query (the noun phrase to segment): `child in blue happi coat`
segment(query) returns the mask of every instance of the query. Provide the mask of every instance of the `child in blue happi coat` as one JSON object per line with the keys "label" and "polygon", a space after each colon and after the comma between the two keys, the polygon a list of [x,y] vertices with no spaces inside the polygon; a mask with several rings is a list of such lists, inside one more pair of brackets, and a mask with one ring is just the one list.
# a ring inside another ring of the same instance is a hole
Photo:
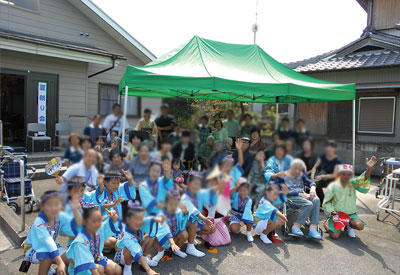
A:
{"label": "child in blue happi coat", "polygon": [[[164,207],[165,200],[168,190],[173,187],[173,181],[171,177],[171,165],[167,163],[162,164],[161,159],[153,158],[151,163],[149,167],[149,175],[144,182],[139,185],[139,193],[141,201],[143,206],[146,210],[146,215],[156,215],[161,212]],[[164,175],[160,178],[161,172],[162,169]]]}
{"label": "child in blue happi coat", "polygon": [[164,225],[160,226],[160,231],[157,235],[161,234],[161,238],[157,238],[156,246],[158,250],[158,254],[151,259],[154,261],[159,261],[164,255],[164,249],[171,248],[172,252],[181,258],[185,258],[187,254],[179,249],[185,244],[188,239],[188,233],[186,230],[186,224],[188,217],[188,211],[186,206],[182,203],[180,205],[180,191],[177,189],[170,189],[167,195],[165,207],[162,211],[162,215],[165,216],[166,222]]}
{"label": "child in blue happi coat", "polygon": [[200,190],[203,178],[203,174],[195,171],[190,171],[187,183],[187,188],[182,198],[182,203],[184,203],[187,208],[189,213],[188,224],[188,243],[186,251],[187,254],[197,257],[203,257],[206,255],[195,248],[195,241],[196,233],[200,235],[205,235],[214,233],[216,229],[215,225],[210,217],[206,217],[200,212],[203,211],[203,206],[213,206],[217,204],[218,196],[218,192],[220,192],[224,186],[224,182],[213,175],[215,173],[220,173],[218,166],[216,167],[207,178],[215,178],[215,182],[211,188],[205,189],[201,189]]}
{"label": "child in blue happi coat", "polygon": [[288,192],[288,188],[283,184],[281,193],[276,185],[269,185],[266,189],[265,196],[259,203],[255,213],[254,214],[254,226],[255,232],[261,234],[260,239],[266,244],[271,244],[272,242],[267,235],[274,230],[279,228],[283,226],[286,221],[287,223],[287,217],[280,212],[275,206],[281,204],[287,200],[286,196]]}
{"label": "child in blue happi coat", "polygon": [[124,266],[123,273],[125,275],[132,275],[132,262],[138,262],[147,273],[148,274],[159,274],[149,268],[158,264],[152,260],[147,256],[153,246],[160,226],[164,224],[165,217],[154,217],[150,216],[145,218],[144,215],[145,210],[138,201],[133,202],[129,201],[125,227],[123,232],[119,237],[117,244],[117,248],[121,250],[116,253],[114,260]]}
{"label": "child in blue happi coat", "polygon": [[[121,183],[121,172],[114,170],[109,170],[104,176],[104,178],[99,177],[98,179],[99,185],[96,191],[99,195],[96,205],[99,201],[101,206],[102,216],[107,215],[107,210],[115,210],[117,213],[120,219],[118,227],[118,231],[122,231],[122,224],[123,214],[121,202],[127,200],[131,200],[135,199],[136,195],[136,190],[132,175],[130,171],[121,170],[128,181]],[[114,249],[118,236],[115,235],[105,240],[105,249],[107,250]]]}
{"label": "child in blue happi coat", "polygon": [[246,233],[247,239],[250,243],[254,241],[253,237],[251,233],[254,220],[253,219],[253,214],[251,208],[252,204],[252,200],[249,196],[250,190],[250,186],[245,178],[240,178],[237,183],[235,187],[231,189],[231,201],[232,207],[230,215],[230,223],[229,228],[232,233],[236,233],[240,232],[240,229],[243,224],[246,225]]}
{"label": "child in blue happi coat", "polygon": [[103,255],[104,241],[109,237],[118,234],[117,227],[118,229],[119,218],[117,212],[114,210],[106,210],[108,217],[107,219],[103,221],[103,217],[99,206],[88,203],[83,204],[83,226],[81,231],[72,243],[67,252],[67,256],[70,261],[68,269],[68,274],[84,275],[95,274],[93,275],[107,274],[118,275],[122,273],[121,267]]}
{"label": "child in blue happi coat", "polygon": [[60,231],[69,236],[73,236],[77,234],[78,227],[82,225],[82,219],[79,210],[79,200],[74,198],[70,203],[71,208],[74,215],[72,216],[67,215],[65,212],[61,212],[63,205],[63,201],[61,193],[54,191],[46,191],[41,198],[40,205],[40,213],[29,230],[27,238],[24,247],[26,260],[34,264],[39,264],[39,274],[55,274],[56,272],[51,267],[52,263],[57,264],[58,274],[65,274],[65,266],[68,265],[68,260],[65,254],[65,249],[59,244],[56,241]]}

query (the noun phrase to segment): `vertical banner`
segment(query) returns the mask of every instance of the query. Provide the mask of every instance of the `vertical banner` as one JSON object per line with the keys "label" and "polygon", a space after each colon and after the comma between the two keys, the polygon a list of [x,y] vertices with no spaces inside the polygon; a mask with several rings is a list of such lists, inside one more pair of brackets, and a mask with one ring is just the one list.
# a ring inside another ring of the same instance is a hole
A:
{"label": "vertical banner", "polygon": [[[47,93],[47,82],[38,82],[38,123],[42,123],[46,125],[46,121]],[[40,135],[44,135],[47,133],[43,132],[39,132],[38,134]]]}

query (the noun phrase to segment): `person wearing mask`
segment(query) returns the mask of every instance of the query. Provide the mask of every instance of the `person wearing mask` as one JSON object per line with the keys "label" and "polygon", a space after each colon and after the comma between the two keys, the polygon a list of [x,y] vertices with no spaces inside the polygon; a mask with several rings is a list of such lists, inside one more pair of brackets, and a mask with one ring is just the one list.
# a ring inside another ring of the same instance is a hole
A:
{"label": "person wearing mask", "polygon": [[114,130],[118,132],[118,136],[121,136],[122,132],[123,124],[125,122],[125,130],[129,129],[129,125],[128,121],[125,121],[123,117],[121,111],[121,105],[117,103],[115,103],[112,107],[112,114],[110,114],[105,118],[103,126],[107,129],[107,133],[108,133],[107,137],[107,141],[110,142],[111,140],[110,132]]}
{"label": "person wearing mask", "polygon": [[[311,175],[311,179],[317,184],[316,193],[320,199],[321,205],[324,200],[324,193],[323,188],[325,188],[335,179],[336,175],[336,167],[340,164],[342,164],[342,162],[336,154],[337,144],[334,140],[328,140],[325,146],[325,153],[320,156],[312,169]],[[319,172],[317,174],[317,168],[321,168]]]}
{"label": "person wearing mask", "polygon": [[302,145],[302,152],[295,157],[300,159],[305,163],[307,176],[311,176],[312,169],[316,163],[318,157],[317,156],[313,151],[314,147],[314,142],[310,139],[304,139]]}
{"label": "person wearing mask", "polygon": [[173,130],[174,126],[174,121],[173,117],[168,114],[169,108],[168,104],[163,104],[160,108],[160,110],[161,114],[155,119],[155,123],[157,127],[158,133],[158,144],[160,144],[162,140],[166,138]]}
{"label": "person wearing mask", "polygon": [[143,118],[139,120],[136,126],[136,130],[139,131],[144,131],[148,133],[150,138],[156,138],[158,134],[158,132],[157,127],[155,122],[151,120],[152,111],[148,108],[144,110],[144,114]]}
{"label": "person wearing mask", "polygon": [[107,136],[106,129],[100,124],[101,116],[100,114],[95,114],[93,118],[91,123],[86,127],[84,128],[83,135],[89,137],[90,137],[92,144],[95,145],[98,137],[101,136]]}
{"label": "person wearing mask", "polygon": [[[244,171],[243,176],[243,177],[247,177],[251,169],[253,163],[254,157],[250,152],[249,148],[250,144],[250,138],[246,137],[242,137],[243,144],[241,150],[242,148],[243,156],[243,163],[242,167]],[[233,155],[234,162],[235,164],[238,163],[239,158],[239,154],[237,150]]]}
{"label": "person wearing mask", "polygon": [[249,147],[250,153],[251,153],[255,156],[259,150],[263,150],[265,149],[265,145],[263,141],[261,139],[261,134],[260,129],[256,127],[251,130],[251,134],[250,135],[251,139],[250,148]]}
{"label": "person wearing mask", "polygon": [[182,134],[181,140],[174,146],[172,150],[172,154],[174,158],[179,158],[186,169],[190,170],[190,168],[193,168],[193,163],[195,156],[195,146],[190,141],[190,132],[188,131],[183,131]]}
{"label": "person wearing mask", "polygon": [[245,114],[243,118],[244,122],[244,124],[241,128],[241,136],[244,137],[250,137],[252,130],[257,127],[252,123],[252,121],[253,117],[249,114]]}
{"label": "person wearing mask", "polygon": [[227,129],[228,135],[232,140],[232,145],[234,144],[236,139],[240,134],[240,126],[237,120],[234,119],[234,113],[231,109],[227,111],[227,115],[226,120],[223,121],[224,127],[225,128]]}

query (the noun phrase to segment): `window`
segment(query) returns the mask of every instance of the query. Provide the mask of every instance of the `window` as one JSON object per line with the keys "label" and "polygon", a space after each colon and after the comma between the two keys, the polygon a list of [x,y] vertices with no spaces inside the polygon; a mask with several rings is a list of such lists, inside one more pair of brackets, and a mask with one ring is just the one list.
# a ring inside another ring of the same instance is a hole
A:
{"label": "window", "polygon": [[16,7],[32,11],[37,12],[39,12],[39,0],[0,0],[0,4],[3,4],[8,5],[12,7]]}
{"label": "window", "polygon": [[389,134],[394,134],[395,105],[396,101],[396,97],[362,97],[359,99],[358,122],[358,132],[361,133]]}
{"label": "window", "polygon": [[[105,84],[99,83],[99,104],[98,106],[99,114],[104,116],[112,113],[112,108],[113,104],[117,103],[119,94],[118,91],[118,85]],[[127,116],[140,117],[140,98],[132,96],[128,97],[128,108]],[[121,106],[124,107],[124,100],[125,96],[121,96]]]}

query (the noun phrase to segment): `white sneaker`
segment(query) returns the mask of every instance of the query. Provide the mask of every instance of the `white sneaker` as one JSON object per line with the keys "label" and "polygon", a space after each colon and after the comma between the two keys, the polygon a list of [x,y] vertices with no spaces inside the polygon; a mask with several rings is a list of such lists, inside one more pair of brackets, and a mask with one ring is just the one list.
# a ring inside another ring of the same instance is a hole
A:
{"label": "white sneaker", "polygon": [[251,231],[248,231],[247,233],[246,231],[247,239],[249,242],[253,242],[254,240],[253,235],[252,237]]}
{"label": "white sneaker", "polygon": [[149,266],[152,267],[156,267],[158,263],[159,262],[156,262],[152,260],[147,257],[146,256],[146,261]]}
{"label": "white sneaker", "polygon": [[205,255],[206,254],[200,251],[195,248],[194,244],[188,244],[187,246],[186,253],[193,256],[197,257],[201,258],[199,257],[204,257]]}
{"label": "white sneaker", "polygon": [[261,240],[266,244],[272,244],[272,241],[266,236],[268,235],[262,234],[260,237]]}
{"label": "white sneaker", "polygon": [[355,235],[354,229],[347,225],[348,236],[351,238],[356,238],[356,233]]}
{"label": "white sneaker", "polygon": [[51,267],[50,267],[48,272],[47,275],[52,275],[56,274],[56,270]]}
{"label": "white sneaker", "polygon": [[124,275],[132,275],[132,266],[130,265],[124,265],[123,274]]}
{"label": "white sneaker", "polygon": [[180,250],[176,251],[173,252],[173,253],[181,258],[186,258],[187,256],[188,255],[184,252]]}

